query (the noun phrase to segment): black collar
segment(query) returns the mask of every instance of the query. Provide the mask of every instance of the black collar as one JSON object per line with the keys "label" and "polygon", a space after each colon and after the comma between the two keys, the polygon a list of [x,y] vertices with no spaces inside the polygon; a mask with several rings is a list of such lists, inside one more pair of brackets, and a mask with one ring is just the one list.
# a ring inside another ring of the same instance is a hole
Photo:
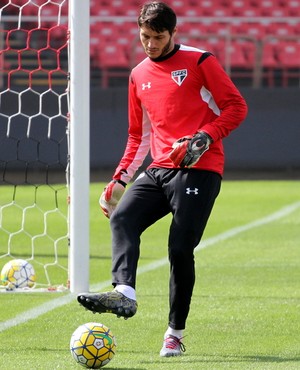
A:
{"label": "black collar", "polygon": [[159,62],[164,61],[170,58],[171,57],[179,50],[180,46],[179,44],[175,44],[175,45],[172,51],[165,55],[161,57],[156,58],[154,59],[150,58],[151,60],[151,61],[155,62]]}

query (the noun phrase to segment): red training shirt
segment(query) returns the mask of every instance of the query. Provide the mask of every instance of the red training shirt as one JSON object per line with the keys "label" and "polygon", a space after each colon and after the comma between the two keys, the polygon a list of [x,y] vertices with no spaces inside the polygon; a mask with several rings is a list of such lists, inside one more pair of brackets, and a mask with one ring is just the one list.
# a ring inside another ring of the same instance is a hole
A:
{"label": "red training shirt", "polygon": [[213,142],[193,168],[212,171],[223,174],[224,166],[224,155],[222,139],[241,124],[247,113],[247,106],[244,99],[215,57],[211,53],[195,48],[183,45],[175,45],[174,50],[166,56],[153,60],[147,57],[132,70],[129,80],[129,134],[126,149],[113,177],[116,180],[120,179],[127,184],[143,162],[150,149],[153,160],[149,167],[168,168],[176,168],[169,158],[173,143],[180,138],[187,135],[191,135],[201,130],[212,136]]}

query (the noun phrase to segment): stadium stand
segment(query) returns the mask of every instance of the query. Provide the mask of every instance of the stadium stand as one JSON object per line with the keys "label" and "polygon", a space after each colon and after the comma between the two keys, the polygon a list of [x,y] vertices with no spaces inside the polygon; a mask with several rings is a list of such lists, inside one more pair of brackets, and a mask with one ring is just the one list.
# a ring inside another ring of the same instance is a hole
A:
{"label": "stadium stand", "polygon": [[[293,85],[299,85],[300,73],[300,54],[299,50],[300,40],[300,0],[205,0],[201,1],[191,0],[174,0],[169,2],[176,11],[179,17],[179,24],[178,42],[192,45],[213,52],[233,79],[237,79],[242,84],[250,84],[257,87],[264,85],[272,87],[278,85],[286,86]],[[114,0],[110,2],[105,1],[91,0],[91,7],[91,34],[98,39],[98,53],[95,57],[96,63],[102,75],[102,86],[107,87],[114,78],[127,77],[131,68],[145,56],[139,44],[136,22],[139,6],[137,1]],[[99,58],[100,50],[114,42],[123,52],[119,51],[120,70],[116,65],[110,66],[106,63],[104,58]],[[124,58],[128,60],[127,73]],[[116,19],[104,20],[108,16]],[[127,16],[133,20],[124,20]]]}
{"label": "stadium stand", "polygon": [[[300,76],[300,0],[173,0],[168,2],[176,11],[179,17],[178,22],[178,42],[192,45],[213,52],[233,79],[238,79],[239,83],[257,87],[262,86],[299,86]],[[141,0],[90,0],[91,13],[90,34],[90,49],[92,74],[93,82],[106,87],[126,83],[131,68],[143,58],[144,54],[140,47],[136,22]],[[42,11],[44,15],[44,22],[37,27],[51,28],[51,17],[57,17],[58,11],[62,16],[67,14],[67,2],[62,8],[54,1],[49,3],[45,0],[33,0],[39,4],[44,4]],[[25,0],[11,0],[6,9],[6,14],[13,15],[16,11],[16,5],[22,7],[22,12],[30,18],[35,16],[38,8]],[[66,32],[57,28],[52,31],[57,39],[63,39],[67,37]],[[21,29],[27,29],[25,23]]]}

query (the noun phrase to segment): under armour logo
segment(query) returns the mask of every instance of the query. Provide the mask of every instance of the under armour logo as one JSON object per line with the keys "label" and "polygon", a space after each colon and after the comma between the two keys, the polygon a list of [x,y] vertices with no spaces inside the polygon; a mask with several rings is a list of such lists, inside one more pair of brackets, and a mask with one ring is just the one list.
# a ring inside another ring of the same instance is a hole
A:
{"label": "under armour logo", "polygon": [[187,189],[186,187],[186,194],[190,195],[191,194],[198,195],[198,188],[196,188],[192,189],[188,187]]}
{"label": "under armour logo", "polygon": [[148,84],[144,83],[142,85],[142,90],[145,90],[146,88],[150,89],[151,87],[151,82],[146,83]]}

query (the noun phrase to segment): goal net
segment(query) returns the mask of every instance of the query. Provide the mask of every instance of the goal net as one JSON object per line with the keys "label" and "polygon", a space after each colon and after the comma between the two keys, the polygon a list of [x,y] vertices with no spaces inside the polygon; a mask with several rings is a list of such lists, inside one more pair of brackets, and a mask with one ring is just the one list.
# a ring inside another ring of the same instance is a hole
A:
{"label": "goal net", "polygon": [[47,290],[68,289],[69,222],[69,129],[68,34],[68,0],[2,0],[0,4],[0,271],[7,261],[14,259],[24,259],[30,261],[36,272],[36,287]]}

